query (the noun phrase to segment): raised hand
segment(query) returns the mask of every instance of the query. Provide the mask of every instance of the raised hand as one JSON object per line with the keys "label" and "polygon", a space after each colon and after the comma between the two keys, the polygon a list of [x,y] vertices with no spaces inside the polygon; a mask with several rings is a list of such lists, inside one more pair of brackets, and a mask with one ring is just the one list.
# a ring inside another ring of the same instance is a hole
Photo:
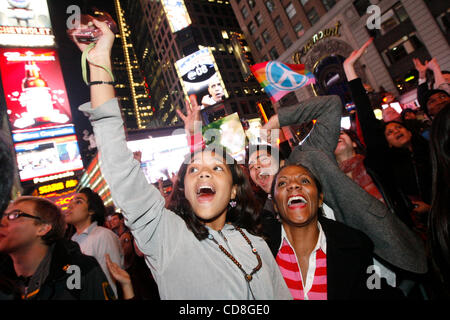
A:
{"label": "raised hand", "polygon": [[353,51],[348,58],[344,61],[343,66],[347,78],[347,82],[355,79],[358,78],[358,77],[354,69],[354,65],[357,60],[365,53],[367,48],[373,41],[373,37],[366,41],[367,42],[363,44],[363,46],[357,50]]}
{"label": "raised hand", "polygon": [[201,132],[201,126],[202,124],[200,114],[201,107],[199,106],[195,97],[190,97],[190,100],[186,100],[186,109],[187,115],[184,115],[178,108],[176,111],[179,116],[183,121],[185,125],[186,132],[190,135]]}
{"label": "raised hand", "polygon": [[109,254],[105,254],[105,260],[109,271],[113,279],[119,282],[122,288],[124,296],[124,299],[130,299],[134,297],[134,292],[132,286],[130,275],[123,269],[122,269],[115,263],[111,260]]}
{"label": "raised hand", "polygon": [[419,78],[425,79],[426,75],[426,71],[428,67],[429,63],[429,61],[425,61],[425,64],[422,64],[420,60],[416,58],[413,58],[413,62],[416,69],[419,73]]}
{"label": "raised hand", "polygon": [[[105,60],[109,60],[112,47],[115,37],[114,33],[111,31],[106,22],[102,22],[94,19],[93,24],[102,31],[102,35],[98,38],[95,44],[94,48],[89,51],[89,60],[97,64],[102,64]],[[89,44],[79,43],[74,35],[73,40],[82,52],[85,50]]]}

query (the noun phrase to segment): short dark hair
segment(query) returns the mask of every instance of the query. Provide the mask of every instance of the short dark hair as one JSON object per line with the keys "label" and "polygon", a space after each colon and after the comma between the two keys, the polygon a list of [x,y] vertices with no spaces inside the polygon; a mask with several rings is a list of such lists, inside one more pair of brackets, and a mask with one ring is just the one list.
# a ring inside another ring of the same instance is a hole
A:
{"label": "short dark hair", "polygon": [[42,238],[42,239],[46,245],[50,245],[64,237],[66,226],[65,220],[63,216],[59,207],[55,204],[49,200],[44,198],[31,196],[24,196],[17,198],[14,202],[14,204],[25,202],[33,202],[35,206],[34,210],[36,215],[44,221],[35,220],[35,224],[43,223],[47,223],[51,225],[51,230],[46,233]]}
{"label": "short dark hair", "polygon": [[[317,194],[319,195],[323,193],[323,189],[322,185],[320,181],[312,172],[308,167],[301,164],[297,164],[291,163],[293,164],[287,164],[280,168],[278,172],[276,173],[272,182],[271,191],[271,196],[273,200],[273,201],[275,205],[275,196],[274,196],[276,181],[279,174],[282,170],[283,169],[287,167],[294,166],[303,168],[307,171],[309,175],[313,180],[317,188]],[[318,207],[318,215],[320,216],[324,216],[324,212],[322,207]]]}
{"label": "short dark hair", "polygon": [[97,222],[98,226],[103,226],[105,221],[105,219],[106,209],[102,199],[101,198],[98,194],[91,189],[87,187],[80,189],[79,193],[86,195],[88,204],[88,209],[89,211],[93,211],[94,213],[91,217],[91,222]]}
{"label": "short dark hair", "polygon": [[7,206],[11,198],[11,190],[13,185],[14,177],[14,162],[12,154],[13,154],[12,148],[8,145],[0,134],[0,213],[3,213]]}
{"label": "short dark hair", "polygon": [[421,106],[424,111],[426,114],[426,115],[430,117],[430,116],[427,104],[428,104],[429,99],[435,94],[440,93],[444,94],[450,97],[450,95],[444,90],[436,89],[431,90],[427,91],[423,100],[423,104]]}
{"label": "short dark hair", "polygon": [[[351,140],[356,144],[355,151],[358,154],[366,155],[366,150],[364,146],[360,140],[357,134],[353,130],[347,129],[341,129],[341,132],[343,132],[348,135]],[[310,170],[306,168],[309,172]]]}

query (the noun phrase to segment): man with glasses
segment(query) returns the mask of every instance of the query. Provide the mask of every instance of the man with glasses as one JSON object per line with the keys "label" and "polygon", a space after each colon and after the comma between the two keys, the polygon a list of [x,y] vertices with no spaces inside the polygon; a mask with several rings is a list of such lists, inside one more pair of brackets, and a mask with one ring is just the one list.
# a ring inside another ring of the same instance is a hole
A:
{"label": "man with glasses", "polygon": [[1,216],[0,225],[0,252],[6,254],[10,257],[0,265],[0,273],[15,283],[21,293],[22,299],[43,300],[107,300],[115,297],[103,272],[95,258],[83,255],[76,243],[63,238],[66,226],[64,219],[58,207],[50,201],[43,198],[24,196],[17,199],[8,206]]}

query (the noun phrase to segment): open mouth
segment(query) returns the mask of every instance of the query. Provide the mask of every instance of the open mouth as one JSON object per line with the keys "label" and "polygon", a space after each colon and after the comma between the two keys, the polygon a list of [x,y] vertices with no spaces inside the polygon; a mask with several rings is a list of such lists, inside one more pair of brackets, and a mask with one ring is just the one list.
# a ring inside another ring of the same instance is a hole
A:
{"label": "open mouth", "polygon": [[293,196],[289,197],[288,202],[288,207],[302,207],[306,206],[307,202],[307,201],[303,196],[297,195],[295,196]]}
{"label": "open mouth", "polygon": [[197,198],[201,201],[209,201],[213,199],[211,198],[214,198],[216,192],[214,188],[212,186],[206,185],[202,185],[204,186],[199,186],[197,190]]}

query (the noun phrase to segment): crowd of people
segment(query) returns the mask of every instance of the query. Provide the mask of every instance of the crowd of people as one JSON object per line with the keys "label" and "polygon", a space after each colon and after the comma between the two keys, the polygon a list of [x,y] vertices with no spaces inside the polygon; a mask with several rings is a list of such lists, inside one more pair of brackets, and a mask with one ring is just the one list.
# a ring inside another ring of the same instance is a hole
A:
{"label": "crowd of people", "polygon": [[[172,177],[172,191],[168,196],[160,185],[149,184],[140,167],[139,158],[128,149],[119,104],[107,69],[111,68],[110,52],[115,37],[104,22],[94,21],[103,34],[90,52],[91,101],[78,108],[88,115],[94,130],[103,175],[110,188],[115,206],[105,207],[99,195],[88,188],[80,189],[64,212],[47,199],[25,196],[9,201],[13,177],[13,161],[8,144],[0,143],[0,208],[2,215],[0,226],[0,299],[84,299],[101,300],[118,299],[155,300],[159,299],[276,300],[416,299],[427,300],[450,298],[449,214],[450,152],[449,148],[450,102],[448,73],[441,71],[436,59],[423,63],[415,61],[419,76],[418,99],[427,121],[418,120],[417,110],[406,110],[395,119],[376,120],[365,86],[354,70],[354,64],[363,55],[371,40],[350,55],[343,65],[355,106],[356,130],[341,129],[342,103],[338,96],[318,96],[278,110],[263,127],[264,132],[315,120],[315,124],[303,142],[298,146],[248,145],[245,165],[239,164],[219,145],[193,144],[176,177]],[[189,138],[199,133],[200,107],[193,101],[187,101],[185,114],[178,110]],[[427,69],[434,75],[434,83],[429,83],[426,77]],[[87,45],[77,43],[82,52]]]}

